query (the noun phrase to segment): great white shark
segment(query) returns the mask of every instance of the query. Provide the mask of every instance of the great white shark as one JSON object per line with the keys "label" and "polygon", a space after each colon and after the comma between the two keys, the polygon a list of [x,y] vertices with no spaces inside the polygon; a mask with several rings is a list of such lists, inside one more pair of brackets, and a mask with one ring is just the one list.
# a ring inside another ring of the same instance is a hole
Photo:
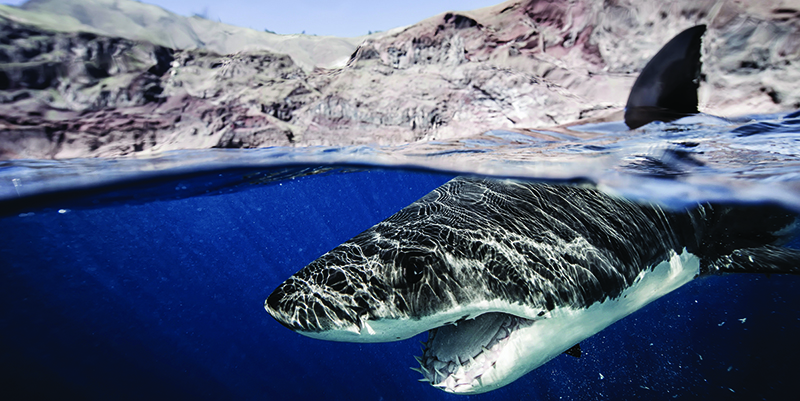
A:
{"label": "great white shark", "polygon": [[[426,382],[449,392],[467,394],[487,392],[510,383],[562,353],[579,355],[578,343],[651,302],[698,277],[726,273],[799,273],[800,251],[781,247],[797,233],[797,215],[775,206],[701,204],[678,211],[656,205],[636,203],[607,194],[589,185],[557,185],[506,179],[457,177],[385,220],[318,258],[281,284],[265,301],[265,309],[285,327],[315,339],[352,342],[385,342],[401,340],[429,331],[418,369]],[[686,29],[664,46],[642,71],[631,92],[625,117],[629,127],[636,127],[652,121],[669,121],[697,112],[697,90],[700,71],[700,43],[705,26]]]}

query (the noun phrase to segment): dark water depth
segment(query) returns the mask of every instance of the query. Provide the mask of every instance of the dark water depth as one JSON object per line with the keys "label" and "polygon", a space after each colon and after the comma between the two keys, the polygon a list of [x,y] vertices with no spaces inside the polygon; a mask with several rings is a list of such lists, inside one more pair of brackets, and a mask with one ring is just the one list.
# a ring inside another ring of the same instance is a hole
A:
{"label": "dark water depth", "polygon": [[110,204],[101,207],[53,208],[0,219],[0,259],[2,263],[0,337],[3,359],[2,386],[13,399],[50,398],[77,399],[385,399],[620,399],[783,398],[792,392],[799,351],[794,342],[800,331],[800,281],[797,277],[734,276],[705,278],[691,283],[585,341],[581,360],[563,355],[503,389],[474,397],[452,396],[417,381],[419,375],[409,369],[420,349],[416,340],[384,344],[331,343],[305,338],[280,326],[262,309],[264,299],[274,287],[311,260],[403,207],[447,180],[450,176],[398,171],[366,171],[343,174],[311,175],[220,195]]}

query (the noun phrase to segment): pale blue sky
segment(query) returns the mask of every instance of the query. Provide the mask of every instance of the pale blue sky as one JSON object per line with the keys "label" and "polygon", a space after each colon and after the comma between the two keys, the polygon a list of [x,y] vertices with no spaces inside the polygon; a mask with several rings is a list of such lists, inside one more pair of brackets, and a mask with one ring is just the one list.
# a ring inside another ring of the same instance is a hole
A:
{"label": "pale blue sky", "polygon": [[[261,30],[266,29],[283,34],[305,32],[309,34],[343,36],[357,36],[378,30],[384,31],[396,27],[412,24],[445,11],[471,10],[497,4],[504,0],[406,0],[400,1],[386,0],[144,0],[140,2],[154,4],[181,15],[206,14],[210,19],[219,20],[229,24]],[[0,0],[4,4],[19,5],[26,0]]]}

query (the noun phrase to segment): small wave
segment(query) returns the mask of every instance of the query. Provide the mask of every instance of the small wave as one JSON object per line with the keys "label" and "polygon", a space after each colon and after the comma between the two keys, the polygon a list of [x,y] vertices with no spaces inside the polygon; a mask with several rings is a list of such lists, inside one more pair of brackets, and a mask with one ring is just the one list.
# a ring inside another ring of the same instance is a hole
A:
{"label": "small wave", "polygon": [[777,202],[800,210],[800,115],[799,111],[783,115],[753,116],[725,120],[711,116],[693,116],[671,123],[652,123],[634,131],[620,130],[619,122],[570,127],[567,131],[542,129],[522,132],[492,130],[478,137],[446,142],[422,142],[390,147],[369,146],[288,148],[284,147],[237,150],[216,149],[173,151],[154,156],[111,159],[19,160],[0,162],[0,205],[7,209],[11,203],[22,204],[36,198],[76,198],[88,194],[98,196],[110,189],[135,188],[143,199],[143,191],[164,196],[176,196],[165,188],[187,180],[207,180],[204,186],[196,183],[197,189],[182,191],[180,196],[191,196],[233,188],[250,183],[271,183],[291,179],[299,174],[339,173],[354,169],[385,168],[408,169],[451,174],[470,174],[554,181],[588,180],[620,195],[678,206],[696,201]]}

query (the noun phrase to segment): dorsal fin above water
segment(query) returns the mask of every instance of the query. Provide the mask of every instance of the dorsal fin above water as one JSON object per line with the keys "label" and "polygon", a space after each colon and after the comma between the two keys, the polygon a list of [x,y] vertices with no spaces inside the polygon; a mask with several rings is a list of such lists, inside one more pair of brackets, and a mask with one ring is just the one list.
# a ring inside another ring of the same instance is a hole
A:
{"label": "dorsal fin above water", "polygon": [[698,25],[683,31],[667,43],[646,65],[636,80],[631,91],[626,105],[625,122],[631,130],[654,121],[671,121],[698,112],[698,91],[701,67],[700,54],[702,36],[706,30],[706,25]]}

